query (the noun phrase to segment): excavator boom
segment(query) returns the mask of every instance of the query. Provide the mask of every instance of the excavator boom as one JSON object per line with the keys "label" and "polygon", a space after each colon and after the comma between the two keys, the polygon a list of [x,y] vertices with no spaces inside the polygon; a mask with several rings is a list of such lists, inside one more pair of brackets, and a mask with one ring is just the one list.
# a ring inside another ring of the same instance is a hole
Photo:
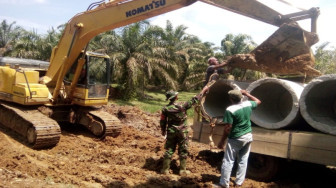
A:
{"label": "excavator boom", "polygon": [[282,15],[278,12],[255,0],[199,0],[201,1],[208,4],[233,12],[264,22],[278,27],[282,24],[280,19]]}
{"label": "excavator boom", "polygon": [[[55,88],[53,95],[54,100],[58,96],[64,76],[92,38],[100,33],[120,27],[172,11],[187,6],[196,2],[198,0],[158,0],[154,1],[150,0],[113,0],[106,3],[96,3],[92,5],[99,7],[89,10],[94,6],[90,6],[88,10],[73,17],[68,23],[58,45],[54,49],[51,57],[49,69],[46,74],[47,78],[47,86]],[[318,14],[318,9],[314,9],[293,14],[287,15],[283,15],[276,11],[255,0],[199,0],[199,1],[231,11],[266,23],[274,25],[279,27],[285,23],[295,22],[293,19],[297,20],[301,19],[312,18],[312,26],[316,27],[316,21]],[[310,43],[305,51],[309,51],[311,45]],[[275,51],[280,51],[285,49],[277,49]]]}
{"label": "excavator boom", "polygon": [[139,21],[143,20],[174,10],[187,6],[197,1],[194,0],[159,0],[155,1],[149,0],[126,0],[122,1],[111,1],[107,3],[102,3],[95,9],[86,11],[75,16],[68,22],[63,35],[60,40],[59,44],[55,48],[51,57],[49,70],[46,74],[51,80],[47,85],[56,85],[57,82],[56,91],[60,85],[66,72],[72,65],[81,52],[93,37],[103,32],[117,28]]}

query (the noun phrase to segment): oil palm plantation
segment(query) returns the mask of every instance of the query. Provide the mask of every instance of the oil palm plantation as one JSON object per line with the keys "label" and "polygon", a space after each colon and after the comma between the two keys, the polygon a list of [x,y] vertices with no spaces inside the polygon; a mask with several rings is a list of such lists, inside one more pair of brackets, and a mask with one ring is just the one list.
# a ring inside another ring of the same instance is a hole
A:
{"label": "oil palm plantation", "polygon": [[14,45],[13,51],[11,52],[11,56],[22,58],[33,59],[41,59],[41,52],[39,46],[38,48],[38,44],[41,44],[41,36],[36,33],[36,31],[23,31],[19,38],[17,40]]}
{"label": "oil palm plantation", "polygon": [[186,56],[188,61],[186,61],[187,67],[185,70],[185,75],[182,84],[182,89],[186,90],[195,89],[199,89],[203,86],[205,78],[205,71],[208,65],[206,61],[209,57],[214,56],[214,54],[215,48],[213,43],[206,42],[204,43],[197,37],[196,36],[192,36],[187,40],[186,47],[181,51],[185,51]]}
{"label": "oil palm plantation", "polygon": [[111,60],[114,64],[114,81],[119,84],[123,91],[124,98],[128,99],[139,95],[147,83],[151,83],[157,85],[162,85],[167,88],[176,89],[177,87],[177,83],[174,76],[177,74],[177,68],[174,63],[170,61],[169,54],[161,41],[160,28],[155,26],[151,26],[146,20],[141,22],[135,23],[120,29],[108,32],[98,36],[92,42],[91,40],[90,48],[96,51],[104,52],[110,55]]}
{"label": "oil palm plantation", "polygon": [[320,71],[321,71],[322,74],[335,74],[336,72],[336,50],[335,48],[327,49],[326,48],[329,44],[330,43],[326,42],[316,47],[316,51],[315,49],[315,68]]}
{"label": "oil palm plantation", "polygon": [[212,44],[208,43],[204,43],[196,36],[191,35],[186,33],[187,26],[180,25],[174,28],[171,22],[167,20],[166,26],[161,36],[162,39],[171,59],[171,61],[175,62],[178,69],[178,74],[176,75],[176,79],[180,85],[179,89],[186,90],[195,89],[202,85],[205,75],[204,71],[206,67],[205,59],[213,54],[213,49]]}
{"label": "oil palm plantation", "polygon": [[16,23],[17,22],[13,22],[9,24],[6,20],[3,20],[0,24],[0,56],[7,56],[13,49],[13,47],[18,37],[22,34],[23,30],[21,27],[15,25]]}
{"label": "oil palm plantation", "polygon": [[40,53],[39,58],[40,60],[49,61],[50,55],[51,57],[52,50],[58,43],[61,36],[61,32],[53,28],[50,30],[48,30],[46,35],[41,37],[37,42],[37,48]]}
{"label": "oil palm plantation", "polygon": [[248,53],[254,49],[256,45],[256,43],[252,40],[251,36],[244,34],[240,34],[236,35],[232,34],[227,34],[221,42],[221,49],[224,55],[225,56],[229,56],[237,54]]}
{"label": "oil palm plantation", "polygon": [[[221,51],[222,51],[225,58],[229,58],[231,56],[237,54],[243,54],[250,53],[256,46],[256,44],[249,35],[243,34],[233,35],[235,34],[227,34],[221,42]],[[242,70],[237,68],[232,71],[233,76],[242,80],[255,80],[263,76],[263,74],[257,71],[245,70],[246,69]]]}

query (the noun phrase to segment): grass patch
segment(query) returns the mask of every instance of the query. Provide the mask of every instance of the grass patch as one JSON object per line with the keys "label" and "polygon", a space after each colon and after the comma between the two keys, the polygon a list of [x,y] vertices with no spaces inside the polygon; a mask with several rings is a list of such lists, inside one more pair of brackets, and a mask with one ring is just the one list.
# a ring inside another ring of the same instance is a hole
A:
{"label": "grass patch", "polygon": [[[137,99],[129,101],[117,100],[109,101],[113,103],[120,105],[127,105],[136,106],[143,110],[144,111],[151,113],[161,112],[162,107],[168,104],[168,101],[165,100],[166,98],[164,93],[158,92],[146,92],[146,98],[141,100]],[[184,102],[191,99],[194,96],[199,92],[179,92],[178,98],[177,102]],[[188,117],[188,119],[192,118],[194,113],[194,109],[192,108],[187,111]]]}

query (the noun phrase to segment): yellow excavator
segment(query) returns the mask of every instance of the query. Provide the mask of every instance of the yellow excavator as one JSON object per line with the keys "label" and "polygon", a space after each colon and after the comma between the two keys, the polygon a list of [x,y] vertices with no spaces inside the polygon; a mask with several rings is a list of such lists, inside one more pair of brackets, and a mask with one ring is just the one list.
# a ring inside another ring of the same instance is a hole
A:
{"label": "yellow excavator", "polygon": [[[146,19],[193,4],[198,0],[112,0],[108,2],[102,1],[91,4],[86,11],[75,15],[67,24],[63,34],[58,44],[53,50],[50,59],[50,65],[45,73],[30,69],[17,66],[0,66],[0,123],[21,135],[34,148],[43,148],[55,146],[59,141],[61,132],[58,122],[67,122],[84,125],[95,135],[99,137],[111,136],[116,137],[121,133],[121,124],[117,117],[101,110],[97,107],[108,103],[108,92],[111,68],[111,63],[107,55],[90,52],[86,50],[90,40],[100,33]],[[237,67],[245,67],[258,70],[265,69],[263,58],[274,61],[271,66],[280,66],[279,70],[285,71],[283,64],[305,57],[304,66],[311,66],[314,61],[309,47],[318,41],[316,33],[316,20],[320,11],[316,8],[288,15],[283,15],[255,0],[200,0],[200,1],[280,27],[279,32],[272,36],[262,44],[260,48],[251,53],[249,58],[254,58],[253,66],[247,65],[246,57],[240,57],[244,63],[239,63],[239,57],[233,57],[232,65],[237,64]],[[302,30],[296,23],[298,19],[312,18],[312,32]],[[290,73],[312,74],[310,68],[306,69],[291,68],[286,71]]]}

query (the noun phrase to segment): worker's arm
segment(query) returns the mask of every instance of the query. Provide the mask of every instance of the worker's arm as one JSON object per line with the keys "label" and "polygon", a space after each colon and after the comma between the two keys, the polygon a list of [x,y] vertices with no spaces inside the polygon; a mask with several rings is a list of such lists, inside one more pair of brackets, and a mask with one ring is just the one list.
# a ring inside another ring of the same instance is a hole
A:
{"label": "worker's arm", "polygon": [[165,136],[166,135],[167,125],[167,117],[165,113],[164,114],[164,110],[162,110],[160,118],[160,124],[161,132],[162,136]]}
{"label": "worker's arm", "polygon": [[228,63],[224,61],[225,62],[220,63],[222,64],[213,65],[213,68],[216,69],[221,68],[228,65]]}
{"label": "worker's arm", "polygon": [[226,123],[224,125],[224,130],[220,141],[219,142],[217,147],[220,149],[223,149],[226,141],[230,132],[232,128],[232,124]]}
{"label": "worker's arm", "polygon": [[195,96],[190,100],[184,103],[182,107],[184,108],[182,109],[188,110],[190,108],[199,101],[202,97],[209,89],[208,85],[207,87],[206,85],[199,94]]}
{"label": "worker's arm", "polygon": [[261,101],[257,98],[249,93],[245,90],[241,90],[241,93],[246,96],[251,100],[256,102],[258,106],[260,103],[261,105]]}
{"label": "worker's arm", "polygon": [[209,89],[209,87],[208,86],[204,86],[201,92],[199,93],[198,98],[200,99]]}
{"label": "worker's arm", "polygon": [[[232,71],[233,67],[229,66],[229,63],[228,63],[224,61],[225,62],[223,62],[220,64],[214,65],[212,66],[213,70],[218,70],[219,75],[220,74],[224,74],[228,73]],[[229,67],[227,69],[223,69],[224,66],[225,68],[225,66]]]}

